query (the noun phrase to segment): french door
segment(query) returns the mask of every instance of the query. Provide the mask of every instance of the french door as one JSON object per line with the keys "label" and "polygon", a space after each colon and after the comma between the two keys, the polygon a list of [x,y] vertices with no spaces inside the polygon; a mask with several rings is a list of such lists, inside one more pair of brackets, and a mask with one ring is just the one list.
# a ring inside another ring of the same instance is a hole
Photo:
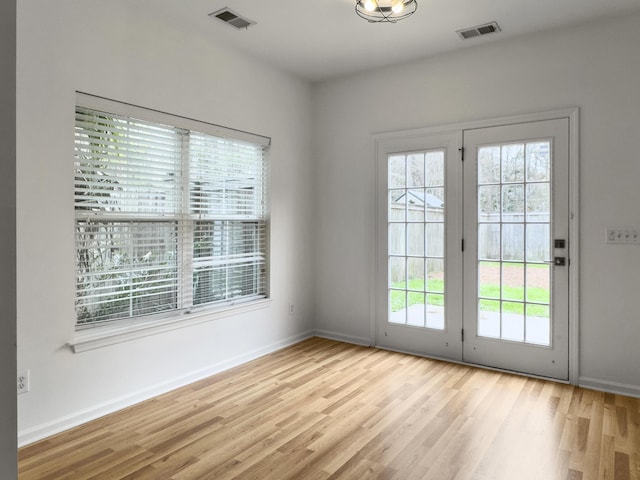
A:
{"label": "french door", "polygon": [[376,344],[383,347],[553,378],[568,379],[568,330],[569,136],[569,118],[461,130],[453,132],[382,140],[378,142],[378,271]]}
{"label": "french door", "polygon": [[568,380],[568,261],[567,256],[569,223],[568,166],[568,118],[463,131],[466,159],[464,169],[465,208],[464,237],[469,246],[464,253],[464,321],[465,337],[463,358],[467,362]]}
{"label": "french door", "polygon": [[376,344],[382,347],[457,360],[462,358],[462,346],[460,339],[462,324],[461,285],[458,280],[462,274],[462,252],[452,239],[461,238],[462,213],[459,205],[462,183],[462,164],[455,161],[461,147],[461,137],[457,132],[434,135],[388,139],[378,145],[378,248],[378,279]]}

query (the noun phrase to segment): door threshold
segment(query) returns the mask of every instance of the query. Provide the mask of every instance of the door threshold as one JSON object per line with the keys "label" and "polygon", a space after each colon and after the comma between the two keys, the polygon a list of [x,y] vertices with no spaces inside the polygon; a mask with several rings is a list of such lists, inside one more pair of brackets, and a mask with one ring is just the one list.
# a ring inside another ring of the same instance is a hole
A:
{"label": "door threshold", "polygon": [[529,373],[505,369],[479,364],[469,363],[462,360],[457,360],[445,357],[442,357],[415,352],[402,350],[378,345],[374,345],[372,348],[399,353],[425,358],[427,359],[441,361],[464,366],[472,367],[501,373],[506,373],[529,378],[552,381],[560,384],[573,385],[569,380],[552,377],[548,377]]}

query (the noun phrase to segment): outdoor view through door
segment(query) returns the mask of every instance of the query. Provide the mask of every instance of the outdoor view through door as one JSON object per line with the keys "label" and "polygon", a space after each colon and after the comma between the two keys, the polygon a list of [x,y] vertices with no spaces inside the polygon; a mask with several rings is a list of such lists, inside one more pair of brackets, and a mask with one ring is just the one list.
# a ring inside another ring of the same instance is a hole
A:
{"label": "outdoor view through door", "polygon": [[393,323],[443,330],[445,325],[444,297],[445,293],[444,270],[444,150],[431,151],[389,156],[388,177],[388,245],[389,251],[388,264],[389,280],[388,303],[390,308],[389,319]]}
{"label": "outdoor view through door", "polygon": [[551,342],[550,335],[550,272],[551,142],[547,140],[533,142],[483,146],[478,149],[477,159],[478,163],[478,332],[478,336],[549,346]]}

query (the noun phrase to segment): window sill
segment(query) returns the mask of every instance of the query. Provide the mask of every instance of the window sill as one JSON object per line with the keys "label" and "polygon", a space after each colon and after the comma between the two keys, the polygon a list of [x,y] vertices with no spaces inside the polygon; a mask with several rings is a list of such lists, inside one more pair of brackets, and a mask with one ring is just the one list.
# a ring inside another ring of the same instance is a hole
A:
{"label": "window sill", "polygon": [[145,320],[124,324],[98,326],[84,330],[76,331],[72,340],[67,344],[74,353],[79,353],[166,332],[176,329],[195,325],[268,307],[273,300],[267,298],[254,301],[243,304],[226,306],[215,309],[204,310],[161,319]]}

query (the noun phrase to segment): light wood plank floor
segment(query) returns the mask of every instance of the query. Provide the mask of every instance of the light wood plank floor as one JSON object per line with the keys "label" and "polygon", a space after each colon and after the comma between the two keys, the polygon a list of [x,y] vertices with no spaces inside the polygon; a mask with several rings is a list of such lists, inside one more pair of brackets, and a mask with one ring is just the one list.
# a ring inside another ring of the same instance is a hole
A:
{"label": "light wood plank floor", "polygon": [[107,479],[199,480],[216,479],[438,479],[640,480],[640,400],[554,383],[314,338],[239,367],[31,445],[19,450],[20,480]]}

